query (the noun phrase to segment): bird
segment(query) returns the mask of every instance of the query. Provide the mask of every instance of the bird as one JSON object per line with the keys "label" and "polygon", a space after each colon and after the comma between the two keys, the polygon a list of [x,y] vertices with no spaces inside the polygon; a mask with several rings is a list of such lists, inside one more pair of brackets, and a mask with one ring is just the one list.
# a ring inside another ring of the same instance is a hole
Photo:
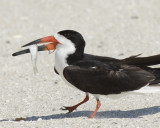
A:
{"label": "bird", "polygon": [[[71,106],[63,106],[62,110],[66,110],[70,113],[77,109],[77,107],[84,103],[86,103],[89,99],[89,94],[93,95],[97,101],[96,108],[93,113],[89,118],[93,118],[95,116],[101,105],[99,97],[100,95],[104,95],[108,96],[113,95],[118,95],[123,93],[132,92],[137,92],[142,89],[146,87],[154,87],[154,85],[160,83],[160,68],[152,68],[149,66],[160,64],[160,54],[146,57],[140,57],[140,55],[136,55],[132,56],[122,59],[118,59],[110,57],[88,54],[84,52],[86,43],[82,35],[78,32],[74,30],[63,30],[58,32],[52,36],[47,36],[33,41],[21,47],[25,47],[34,45],[38,45],[38,51],[42,51],[53,50],[55,51],[55,65],[53,69],[57,75],[59,75],[66,84],[85,93],[85,97],[84,100],[75,105]],[[28,49],[24,49],[26,50],[19,51],[12,54],[12,56],[16,56],[28,53],[31,51]]]}

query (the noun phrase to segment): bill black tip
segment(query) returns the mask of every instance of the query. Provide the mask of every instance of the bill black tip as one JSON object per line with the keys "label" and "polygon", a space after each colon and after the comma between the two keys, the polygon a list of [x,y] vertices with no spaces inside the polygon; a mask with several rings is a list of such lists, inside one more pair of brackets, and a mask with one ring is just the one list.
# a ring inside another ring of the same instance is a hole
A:
{"label": "bill black tip", "polygon": [[12,54],[12,56],[17,56],[23,54],[29,53],[30,52],[29,49],[25,49],[25,50],[20,51]]}
{"label": "bill black tip", "polygon": [[29,46],[35,44],[37,44],[41,42],[41,39],[37,39],[37,40],[31,42],[22,46],[23,47]]}
{"label": "bill black tip", "polygon": [[14,53],[13,52],[12,56],[16,56],[18,54]]}
{"label": "bill black tip", "polygon": [[[12,54],[12,56],[16,56],[28,53],[30,53],[30,50],[28,49],[24,49],[26,50],[19,51]],[[38,46],[38,51],[44,51],[46,47],[45,45],[40,45],[42,46]]]}

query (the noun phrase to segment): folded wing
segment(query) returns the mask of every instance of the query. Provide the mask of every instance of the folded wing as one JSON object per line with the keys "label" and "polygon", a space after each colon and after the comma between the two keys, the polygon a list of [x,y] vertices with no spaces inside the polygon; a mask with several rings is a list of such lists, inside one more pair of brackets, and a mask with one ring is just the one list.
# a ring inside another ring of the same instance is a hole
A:
{"label": "folded wing", "polygon": [[80,61],[72,65],[65,68],[63,74],[64,72],[64,77],[72,84],[81,90],[87,92],[94,94],[106,94],[104,95],[111,94],[117,94],[122,92],[136,90],[148,84],[155,79],[154,75],[151,74],[151,73],[141,69],[141,68],[134,66],[126,65],[113,64],[108,64],[97,61]]}

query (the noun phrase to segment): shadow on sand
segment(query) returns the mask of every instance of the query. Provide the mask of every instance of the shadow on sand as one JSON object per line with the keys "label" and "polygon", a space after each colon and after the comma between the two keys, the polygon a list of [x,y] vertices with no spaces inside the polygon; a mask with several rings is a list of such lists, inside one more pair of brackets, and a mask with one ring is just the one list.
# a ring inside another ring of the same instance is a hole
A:
{"label": "shadow on sand", "polygon": [[[141,118],[142,116],[151,115],[155,114],[160,112],[160,106],[155,106],[153,107],[145,108],[132,110],[122,111],[118,110],[108,111],[103,111],[97,112],[96,116],[94,117],[97,118]],[[92,111],[80,111],[76,112],[73,112],[69,114],[59,114],[43,116],[38,116],[26,117],[26,120],[24,121],[37,121],[40,117],[43,120],[60,119],[69,118],[86,117],[88,117],[94,112]],[[2,119],[4,120],[0,120],[0,122],[5,121],[9,121],[8,119]],[[14,121],[15,120],[10,120],[10,121]]]}

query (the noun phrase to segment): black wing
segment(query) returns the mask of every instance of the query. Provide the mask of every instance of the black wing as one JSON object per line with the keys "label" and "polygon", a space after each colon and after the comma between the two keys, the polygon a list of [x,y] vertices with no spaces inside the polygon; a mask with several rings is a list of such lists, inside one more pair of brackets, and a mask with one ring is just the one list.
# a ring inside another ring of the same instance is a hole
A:
{"label": "black wing", "polygon": [[136,90],[144,86],[156,78],[152,75],[152,74],[140,68],[134,66],[124,65],[118,65],[117,63],[113,64],[108,64],[97,61],[80,61],[71,66],[66,67],[64,70],[64,76],[68,82],[85,92],[88,92],[94,94],[105,94],[103,95],[112,94],[117,94],[125,91],[129,91]]}
{"label": "black wing", "polygon": [[84,54],[84,60],[94,60],[102,62],[107,64],[110,63],[114,62],[122,64],[131,65],[137,66],[144,70],[145,70],[149,72],[155,76],[156,78],[155,80],[150,83],[150,85],[156,84],[160,83],[160,68],[152,68],[147,66],[153,65],[160,64],[160,55],[156,55],[147,57],[138,57],[142,54],[135,55],[124,59],[119,60],[121,59],[110,58],[112,57],[97,56],[88,54]]}

